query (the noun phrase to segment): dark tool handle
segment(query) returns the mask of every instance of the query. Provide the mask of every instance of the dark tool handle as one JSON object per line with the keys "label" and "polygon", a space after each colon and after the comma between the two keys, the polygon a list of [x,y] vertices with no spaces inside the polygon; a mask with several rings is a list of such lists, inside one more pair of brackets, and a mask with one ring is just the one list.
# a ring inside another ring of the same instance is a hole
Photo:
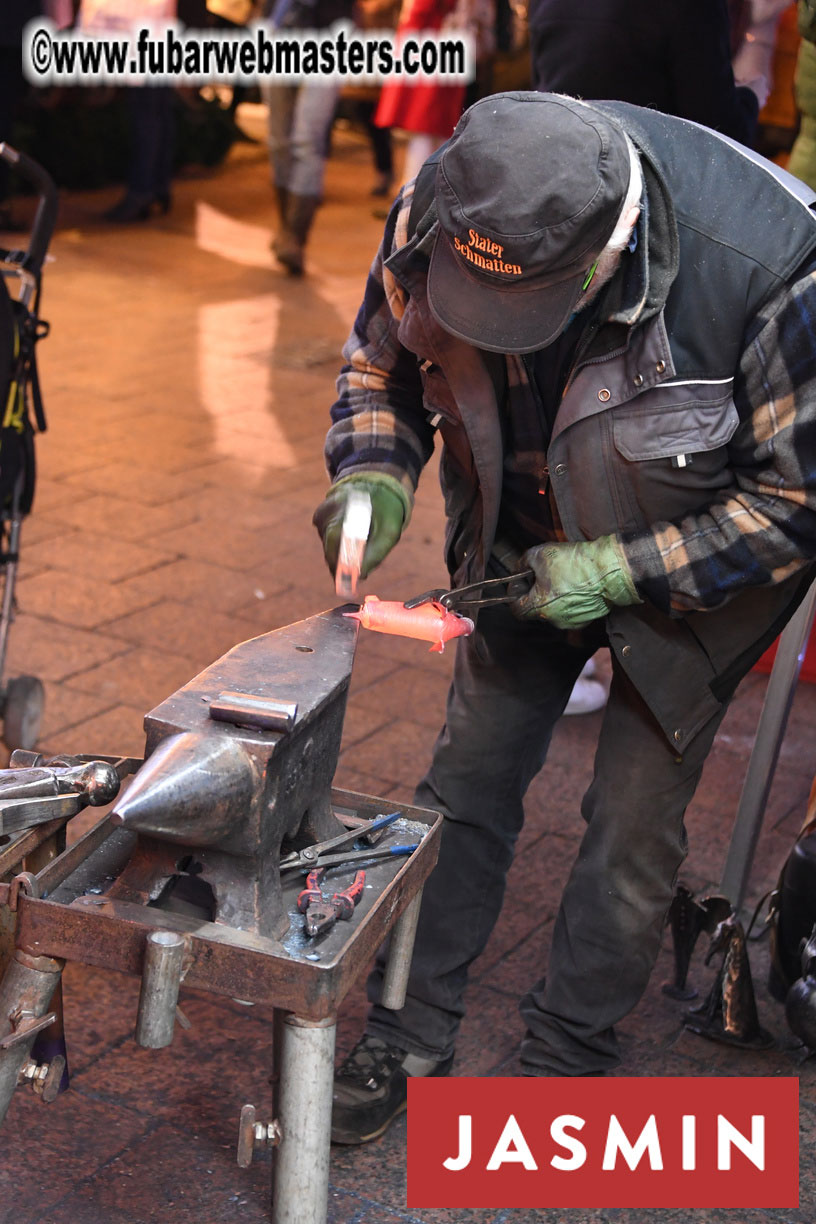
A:
{"label": "dark tool handle", "polygon": [[39,277],[48,247],[56,224],[58,204],[58,195],[55,183],[46,170],[30,157],[18,151],[6,143],[0,143],[0,157],[36,189],[39,198],[39,202],[33,225],[25,258],[25,267]]}
{"label": "dark tool handle", "polygon": [[440,597],[439,601],[442,606],[452,611],[457,611],[461,608],[478,608],[513,602],[520,596],[509,592],[509,588],[518,582],[528,582],[527,591],[535,580],[536,574],[530,567],[505,576],[488,579],[459,588],[455,588]]}

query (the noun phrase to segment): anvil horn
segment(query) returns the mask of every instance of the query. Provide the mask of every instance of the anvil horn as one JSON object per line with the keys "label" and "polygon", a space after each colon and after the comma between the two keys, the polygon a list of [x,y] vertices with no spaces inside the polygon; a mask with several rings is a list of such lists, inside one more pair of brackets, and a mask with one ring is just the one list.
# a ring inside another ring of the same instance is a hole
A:
{"label": "anvil horn", "polygon": [[186,845],[211,846],[230,835],[248,815],[259,786],[256,769],[243,746],[228,735],[208,736],[195,731],[174,734],[162,741],[140,769],[131,786],[117,804],[112,814],[113,822],[141,832]]}

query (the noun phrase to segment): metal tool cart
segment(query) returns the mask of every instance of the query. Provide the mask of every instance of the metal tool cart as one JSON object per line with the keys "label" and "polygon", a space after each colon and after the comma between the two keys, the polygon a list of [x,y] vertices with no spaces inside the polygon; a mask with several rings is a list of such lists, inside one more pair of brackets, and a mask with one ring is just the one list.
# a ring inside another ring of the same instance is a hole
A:
{"label": "metal tool cart", "polygon": [[[332,788],[359,623],[336,609],[239,644],[146,716],[146,759],[54,758],[18,751],[9,770],[0,771],[0,830],[13,838],[0,852],[0,910],[13,930],[0,987],[0,1121],[18,1084],[29,1081],[45,1100],[54,1099],[63,1081],[65,1068],[36,1058],[35,1041],[59,1021],[50,1003],[67,960],[140,976],[136,1041],[151,1049],[170,1045],[176,1023],[186,1023],[177,1003],[181,984],[270,1009],[270,1067],[259,1068],[259,1089],[273,1068],[274,1117],[258,1120],[254,1103],[236,1104],[239,1164],[249,1165],[256,1144],[273,1144],[273,1224],[323,1224],[326,1218],[335,1033],[337,1008],[389,933],[390,944],[383,1003],[396,1009],[403,1005],[423,883],[436,862],[442,818],[436,813]],[[94,801],[106,807],[100,819],[69,847],[37,869],[28,858],[42,836]],[[337,913],[310,937],[299,899],[308,890]],[[121,780],[135,770],[131,785],[107,807]],[[324,878],[315,869],[327,867],[337,873]]]}

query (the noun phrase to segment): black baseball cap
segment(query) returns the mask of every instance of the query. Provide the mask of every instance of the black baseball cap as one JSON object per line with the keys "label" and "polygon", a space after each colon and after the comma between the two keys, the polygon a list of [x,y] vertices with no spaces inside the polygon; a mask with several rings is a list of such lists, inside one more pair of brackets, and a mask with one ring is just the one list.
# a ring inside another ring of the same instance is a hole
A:
{"label": "black baseball cap", "polygon": [[555,94],[519,91],[487,96],[464,113],[439,161],[434,192],[440,225],[432,250],[428,279],[428,298],[434,316],[446,330],[480,348],[496,352],[526,353],[545,347],[561,333],[574,310],[588,271],[610,238],[622,209],[630,179],[630,160],[623,128],[602,112],[573,98]]}

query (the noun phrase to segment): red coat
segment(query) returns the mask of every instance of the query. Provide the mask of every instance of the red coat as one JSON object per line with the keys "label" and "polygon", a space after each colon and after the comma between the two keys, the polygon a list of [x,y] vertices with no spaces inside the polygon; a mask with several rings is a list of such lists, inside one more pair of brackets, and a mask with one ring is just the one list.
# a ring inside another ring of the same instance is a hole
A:
{"label": "red coat", "polygon": [[[383,85],[374,122],[379,127],[397,127],[412,133],[422,133],[446,139],[452,132],[461,114],[465,92],[465,83],[444,84],[425,80],[412,83],[403,76],[393,76]],[[439,31],[444,19],[455,6],[457,0],[412,0],[404,6],[397,31],[397,37],[409,31]]]}

